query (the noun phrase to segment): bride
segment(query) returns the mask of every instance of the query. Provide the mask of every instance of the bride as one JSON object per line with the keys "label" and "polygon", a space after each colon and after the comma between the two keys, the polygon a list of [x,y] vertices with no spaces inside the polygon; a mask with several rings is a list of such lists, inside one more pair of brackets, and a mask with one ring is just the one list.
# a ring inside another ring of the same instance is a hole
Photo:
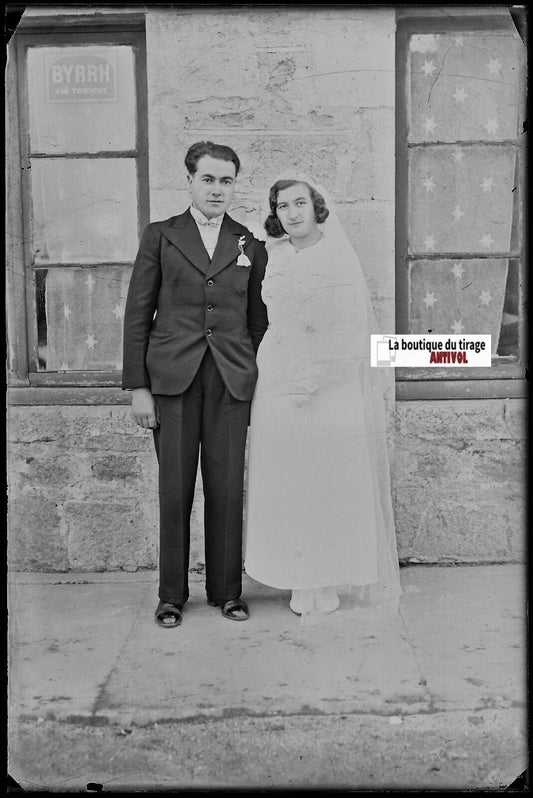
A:
{"label": "bride", "polygon": [[315,610],[331,612],[339,608],[341,590],[351,586],[367,602],[382,603],[397,600],[400,588],[390,488],[384,405],[384,371],[370,367],[370,334],[377,332],[365,279],[357,257],[342,228],[326,191],[306,176],[288,174],[274,183],[269,194],[270,213],[265,222],[269,260],[261,294],[268,308],[269,326],[258,352],[259,375],[251,410],[245,543],[245,570],[253,579],[277,588],[291,590],[290,609],[299,615]]}

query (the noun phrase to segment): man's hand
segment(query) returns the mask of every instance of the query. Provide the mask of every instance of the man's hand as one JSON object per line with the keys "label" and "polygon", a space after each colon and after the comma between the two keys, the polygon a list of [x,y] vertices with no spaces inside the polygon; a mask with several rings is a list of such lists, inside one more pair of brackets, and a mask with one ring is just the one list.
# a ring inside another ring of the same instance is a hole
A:
{"label": "man's hand", "polygon": [[132,396],[131,413],[133,418],[138,425],[146,429],[155,428],[159,425],[159,416],[157,406],[153,396],[148,388],[137,388],[132,390]]}

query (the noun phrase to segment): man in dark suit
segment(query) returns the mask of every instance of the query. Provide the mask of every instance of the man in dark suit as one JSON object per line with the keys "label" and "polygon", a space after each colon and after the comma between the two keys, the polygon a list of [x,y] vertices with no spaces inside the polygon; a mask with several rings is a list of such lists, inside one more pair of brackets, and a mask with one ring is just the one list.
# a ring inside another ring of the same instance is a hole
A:
{"label": "man in dark suit", "polygon": [[167,627],[179,626],[189,593],[188,584],[190,525],[199,451],[204,492],[206,583],[207,601],[220,607],[223,615],[234,620],[247,620],[248,608],[242,597],[242,532],[244,457],[250,405],[257,377],[256,352],[269,322],[260,291],[267,260],[264,244],[253,237],[252,233],[225,213],[232,200],[240,162],[232,148],[206,141],[191,145],[185,159],[192,202],[186,213],[149,224],[144,232],[131,277],[124,320],[123,388],[132,391],[132,416],[138,425],[153,429],[159,469],[160,531],[160,564],[159,603],[155,613],[157,623]]}

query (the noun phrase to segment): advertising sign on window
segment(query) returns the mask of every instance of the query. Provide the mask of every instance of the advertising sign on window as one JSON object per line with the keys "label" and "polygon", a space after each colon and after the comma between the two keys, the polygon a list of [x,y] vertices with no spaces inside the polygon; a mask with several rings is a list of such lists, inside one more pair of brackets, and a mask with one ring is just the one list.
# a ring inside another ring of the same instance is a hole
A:
{"label": "advertising sign on window", "polygon": [[116,54],[111,51],[105,53],[89,51],[83,47],[83,52],[75,53],[70,50],[69,54],[57,57],[57,52],[53,55],[48,55],[46,64],[47,92],[48,102],[97,101],[117,102],[117,67]]}

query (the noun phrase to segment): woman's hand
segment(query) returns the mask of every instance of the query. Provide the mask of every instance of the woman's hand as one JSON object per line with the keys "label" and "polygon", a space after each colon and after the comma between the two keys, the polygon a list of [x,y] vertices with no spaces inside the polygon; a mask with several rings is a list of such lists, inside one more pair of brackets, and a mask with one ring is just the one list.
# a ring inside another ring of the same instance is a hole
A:
{"label": "woman's hand", "polygon": [[157,406],[153,396],[148,388],[137,388],[132,390],[132,396],[131,413],[134,420],[138,425],[146,429],[156,428],[159,424],[159,416]]}

